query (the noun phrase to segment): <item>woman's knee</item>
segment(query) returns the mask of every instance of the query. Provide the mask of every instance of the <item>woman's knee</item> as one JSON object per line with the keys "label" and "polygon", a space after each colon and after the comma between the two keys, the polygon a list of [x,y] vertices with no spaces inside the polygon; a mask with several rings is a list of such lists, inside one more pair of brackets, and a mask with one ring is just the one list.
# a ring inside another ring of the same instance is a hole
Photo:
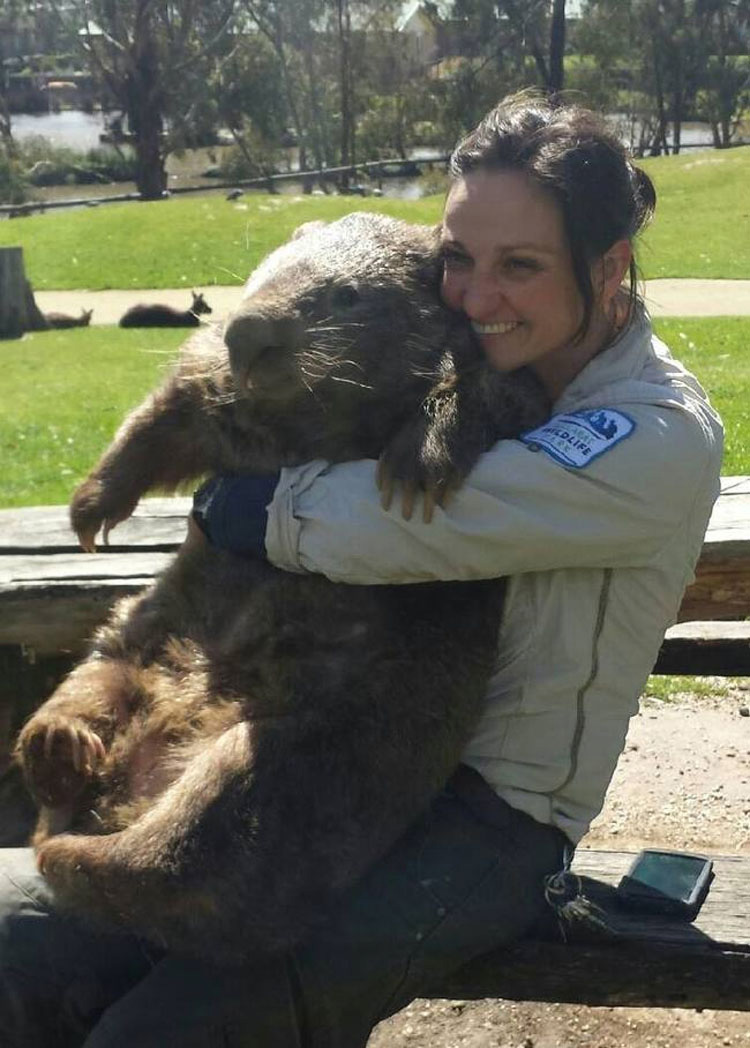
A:
{"label": "woman's knee", "polygon": [[32,849],[0,849],[0,966],[19,968],[25,961],[38,964],[37,948],[44,941],[46,924],[51,912],[51,896],[43,879],[37,871]]}

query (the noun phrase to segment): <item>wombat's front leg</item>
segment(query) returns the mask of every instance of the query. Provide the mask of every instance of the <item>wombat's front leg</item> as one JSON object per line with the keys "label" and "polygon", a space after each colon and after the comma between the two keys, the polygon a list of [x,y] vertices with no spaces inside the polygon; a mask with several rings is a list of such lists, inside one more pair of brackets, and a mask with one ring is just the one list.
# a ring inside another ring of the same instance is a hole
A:
{"label": "wombat's front leg", "polygon": [[[71,523],[84,550],[94,551],[96,534],[103,525],[105,544],[110,530],[130,516],[142,495],[154,487],[173,491],[179,484],[221,467],[220,454],[221,439],[216,392],[210,388],[204,375],[189,375],[179,370],[127,418],[95,468],[75,491],[70,508]],[[220,342],[215,353],[226,354]]]}
{"label": "wombat's front leg", "polygon": [[406,423],[384,450],[379,461],[377,476],[384,508],[390,508],[396,483],[402,487],[402,513],[408,520],[412,515],[415,496],[422,492],[424,521],[430,522],[436,505],[443,505],[451,493],[459,488],[483,452],[490,449],[497,440],[515,437],[525,430],[543,422],[549,414],[549,404],[541,385],[531,372],[521,371],[505,374],[493,370],[487,366],[480,365],[437,386],[424,401],[418,414]]}

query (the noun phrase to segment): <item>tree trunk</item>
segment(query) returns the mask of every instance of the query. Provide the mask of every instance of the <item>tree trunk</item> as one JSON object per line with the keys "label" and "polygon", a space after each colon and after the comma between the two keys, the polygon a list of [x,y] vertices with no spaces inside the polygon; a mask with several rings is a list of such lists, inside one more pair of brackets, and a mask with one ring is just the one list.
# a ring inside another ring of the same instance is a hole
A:
{"label": "tree trunk", "polygon": [[35,303],[32,289],[25,277],[22,247],[6,247],[0,249],[0,338],[12,338],[19,337],[26,331],[43,330],[50,327]]}
{"label": "tree trunk", "polygon": [[167,180],[161,144],[161,120],[147,115],[141,122],[140,132],[135,142],[136,162],[136,184],[142,200],[157,200],[163,197],[167,184]]}
{"label": "tree trunk", "polygon": [[564,61],[566,30],[565,0],[554,0],[551,22],[550,37],[549,85],[548,89],[551,95],[555,95],[562,91],[564,83]]}
{"label": "tree trunk", "polygon": [[127,84],[128,104],[128,118],[131,130],[135,136],[136,170],[136,185],[143,200],[155,200],[163,197],[167,184],[162,141],[164,101],[161,84],[161,74],[150,8],[144,4],[142,17],[135,27],[131,69]]}

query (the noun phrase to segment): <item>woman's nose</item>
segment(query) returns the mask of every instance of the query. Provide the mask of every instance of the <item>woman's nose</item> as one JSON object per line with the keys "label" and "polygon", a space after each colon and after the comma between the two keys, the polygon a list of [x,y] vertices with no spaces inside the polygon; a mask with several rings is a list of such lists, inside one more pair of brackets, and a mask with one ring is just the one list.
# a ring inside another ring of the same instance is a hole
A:
{"label": "woman's nose", "polygon": [[462,307],[465,313],[473,319],[480,321],[489,318],[495,314],[502,299],[502,292],[496,280],[491,277],[472,275],[464,288]]}

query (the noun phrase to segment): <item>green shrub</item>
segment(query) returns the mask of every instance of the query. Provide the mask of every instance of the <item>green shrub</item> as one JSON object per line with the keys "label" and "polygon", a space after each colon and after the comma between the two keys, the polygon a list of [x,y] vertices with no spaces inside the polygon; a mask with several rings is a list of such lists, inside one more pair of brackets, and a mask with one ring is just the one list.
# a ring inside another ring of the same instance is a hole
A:
{"label": "green shrub", "polygon": [[57,146],[43,136],[32,136],[20,144],[20,156],[28,174],[29,181],[36,186],[49,186],[69,184],[90,184],[100,182],[132,181],[135,177],[136,159],[130,150],[121,152],[103,148],[96,148],[81,152],[65,147]]}
{"label": "green shrub", "polygon": [[0,149],[0,204],[21,204],[28,198],[29,182],[19,161],[6,155]]}

